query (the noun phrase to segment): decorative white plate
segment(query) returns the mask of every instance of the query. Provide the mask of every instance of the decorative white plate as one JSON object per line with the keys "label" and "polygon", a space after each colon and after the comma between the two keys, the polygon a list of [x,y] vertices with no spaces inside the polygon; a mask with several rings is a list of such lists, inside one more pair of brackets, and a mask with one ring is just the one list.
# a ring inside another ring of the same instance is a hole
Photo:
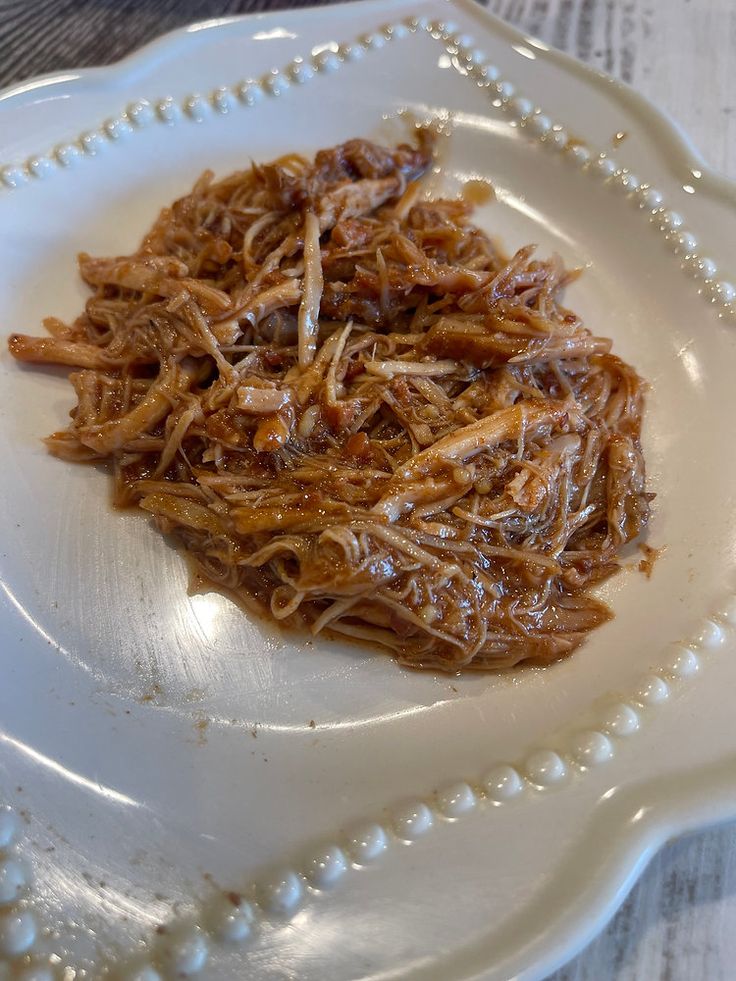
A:
{"label": "decorative white plate", "polygon": [[0,93],[0,308],[2,331],[34,331],[45,314],[74,317],[85,297],[74,266],[77,250],[114,255],[132,250],[159,207],[187,189],[206,165],[222,172],[293,149],[309,151],[361,134],[391,141],[406,134],[400,110],[450,121],[435,184],[453,194],[468,177],[490,178],[499,200],[480,209],[479,221],[511,250],[531,240],[588,270],[568,294],[571,305],[651,382],[645,444],[655,504],[649,543],[664,550],[649,581],[637,570],[638,552],[604,591],[617,616],[570,659],[545,669],[455,678],[402,671],[382,655],[329,642],[289,643],[217,595],[187,597],[183,561],[140,516],[110,511],[106,475],[47,457],[39,438],[62,424],[72,395],[60,372],[25,370],[0,354],[0,785],[8,809],[0,814],[0,949],[12,978],[153,978],[196,974],[216,979],[540,978],[575,953],[610,916],[646,860],[668,835],[736,814],[736,728],[733,724],[736,636],[736,457],[731,444],[736,405],[736,289],[736,190],[711,173],[673,125],[632,92],[512,31],[468,1],[376,2],[210,22],[168,36],[113,67],[49,76]]}

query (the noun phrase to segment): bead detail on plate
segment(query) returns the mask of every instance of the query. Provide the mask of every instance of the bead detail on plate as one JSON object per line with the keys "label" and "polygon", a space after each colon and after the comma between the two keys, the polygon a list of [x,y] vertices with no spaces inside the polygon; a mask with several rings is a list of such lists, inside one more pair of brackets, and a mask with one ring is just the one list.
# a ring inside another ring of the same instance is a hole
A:
{"label": "bead detail on plate", "polygon": [[241,83],[236,87],[235,91],[237,98],[247,106],[253,106],[264,98],[264,92],[262,88],[258,83],[251,81],[246,81]]}
{"label": "bead detail on plate", "polygon": [[334,845],[328,845],[311,857],[306,864],[304,871],[308,882],[313,886],[319,889],[325,889],[335,885],[348,870],[348,864],[345,856],[341,849]]}
{"label": "bead detail on plate", "polygon": [[736,596],[730,596],[720,606],[715,616],[718,620],[731,627],[736,627]]}
{"label": "bead detail on plate", "polygon": [[480,87],[491,87],[500,77],[500,71],[496,66],[486,63],[481,64],[475,64],[470,67],[468,71],[469,76],[475,80]]}
{"label": "bead detail on plate", "polygon": [[718,281],[711,284],[709,290],[710,298],[714,301],[718,301],[724,304],[731,304],[736,298],[736,288],[732,283],[724,281]]}
{"label": "bead detail on plate", "polygon": [[418,801],[406,804],[396,809],[393,814],[393,827],[397,837],[407,841],[412,841],[426,834],[431,828],[433,824],[432,812],[426,804]]}
{"label": "bead detail on plate", "polygon": [[370,33],[361,36],[358,40],[363,47],[368,50],[381,48],[386,44],[386,39],[381,33]]}
{"label": "bead detail on plate", "polygon": [[552,129],[547,133],[544,139],[544,144],[557,150],[566,150],[569,143],[569,136],[567,131],[563,128],[553,124]]}
{"label": "bead detail on plate", "polygon": [[271,96],[278,97],[284,94],[289,89],[289,82],[286,76],[274,69],[272,72],[268,73],[262,78],[261,83],[263,90]]}
{"label": "bead detail on plate", "polygon": [[0,170],[0,178],[4,186],[11,189],[17,188],[28,181],[28,175],[23,168],[16,166],[7,166]]}
{"label": "bead detail on plate", "polygon": [[680,230],[670,238],[671,247],[676,254],[687,256],[691,256],[695,254],[698,244],[697,240],[693,234],[685,230]]}
{"label": "bead detail on plate", "polygon": [[327,74],[335,73],[340,67],[341,63],[339,55],[329,49],[319,52],[313,59],[314,66],[317,71]]}
{"label": "bead detail on plate", "polygon": [[637,176],[628,171],[623,171],[619,174],[618,183],[622,190],[627,193],[635,193],[640,188],[640,182]]}
{"label": "bead detail on plate", "polygon": [[684,224],[684,220],[680,214],[670,210],[668,210],[661,213],[659,217],[661,227],[663,231],[673,231],[681,228]]}
{"label": "bead detail on plate", "polygon": [[505,101],[511,99],[515,92],[515,87],[510,81],[499,79],[494,86],[496,91],[500,98]]}
{"label": "bead detail on plate", "polygon": [[516,97],[509,102],[508,109],[512,116],[520,120],[526,120],[534,113],[534,105],[530,100],[523,97]]}
{"label": "bead detail on plate", "polygon": [[498,803],[509,800],[519,795],[523,789],[523,781],[517,770],[506,764],[496,766],[485,774],[482,780],[482,784],[486,794],[492,800]]}
{"label": "bead detail on plate", "polygon": [[177,978],[186,978],[199,974],[204,968],[209,956],[209,947],[206,936],[198,925],[181,927],[170,932],[162,943],[162,960],[173,976]]}
{"label": "bead detail on plate", "polygon": [[579,734],[573,741],[571,747],[571,753],[576,762],[583,767],[589,767],[601,764],[611,759],[613,755],[613,747],[609,738],[601,732],[595,731],[587,731]]}
{"label": "bead detail on plate", "polygon": [[485,53],[477,49],[474,49],[464,54],[468,62],[472,65],[482,65],[485,63],[486,59]]}
{"label": "bead detail on plate", "polygon": [[608,708],[603,714],[601,728],[612,736],[625,737],[637,732],[640,726],[639,718],[635,710],[629,705],[625,703],[619,703]]}
{"label": "bead detail on plate", "polygon": [[409,31],[405,24],[398,22],[392,25],[388,25],[384,28],[384,32],[388,39],[402,39],[408,35]]}
{"label": "bead detail on plate", "polygon": [[98,132],[91,131],[81,134],[79,141],[80,145],[83,151],[90,156],[95,156],[105,149],[106,142],[102,135]]}
{"label": "bead detail on plate", "polygon": [[263,909],[278,916],[290,916],[299,906],[303,897],[303,887],[300,879],[295,872],[289,869],[283,869],[276,872],[261,882],[258,891],[258,898]]}
{"label": "bead detail on plate", "polygon": [[642,705],[651,706],[660,704],[667,700],[669,696],[669,688],[666,682],[658,676],[653,674],[645,677],[640,684],[636,692],[636,698]]}
{"label": "bead detail on plate", "polygon": [[24,865],[15,858],[10,857],[0,860],[0,907],[12,905],[24,895],[28,888],[28,874]]}
{"label": "bead detail on plate", "polygon": [[535,752],[527,758],[525,766],[526,775],[530,782],[541,787],[548,787],[560,782],[566,776],[566,768],[564,762],[556,752],[544,749]]}
{"label": "bead detail on plate", "polygon": [[688,257],[684,265],[687,270],[697,279],[709,281],[713,279],[717,273],[717,268],[715,262],[708,257],[703,257],[696,254]]}
{"label": "bead detail on plate", "polygon": [[287,69],[289,77],[295,84],[300,85],[305,83],[314,77],[315,69],[312,65],[300,59],[295,59]]}
{"label": "bead detail on plate", "polygon": [[220,897],[213,905],[207,918],[213,934],[219,939],[229,944],[242,944],[249,940],[252,933],[255,916],[252,906],[235,894],[231,894],[232,898],[225,896]]}
{"label": "bead detail on plate", "polygon": [[437,810],[445,817],[449,819],[455,819],[474,809],[477,803],[476,797],[471,787],[467,783],[460,782],[449,785],[436,792]]}
{"label": "bead detail on plate", "polygon": [[140,128],[146,126],[155,121],[155,112],[152,106],[148,100],[143,99],[128,105],[126,109],[126,115],[132,124]]}
{"label": "bead detail on plate", "polygon": [[173,124],[180,118],[181,112],[178,106],[170,96],[158,102],[156,106],[156,113],[161,121],[168,124]]}
{"label": "bead detail on plate", "polygon": [[339,45],[337,54],[344,61],[350,62],[357,61],[363,58],[365,54],[365,50],[363,46],[359,44],[348,44],[347,43]]}
{"label": "bead detail on plate", "polygon": [[54,168],[54,160],[41,156],[39,157],[33,157],[28,160],[26,166],[27,172],[32,176],[38,179],[42,179],[48,176]]}
{"label": "bead detail on plate", "polygon": [[35,918],[32,912],[26,910],[19,912],[11,912],[0,914],[0,955],[11,958],[17,957],[28,952],[35,942],[37,934],[37,926]]}
{"label": "bead detail on plate", "polygon": [[667,662],[666,667],[667,673],[676,678],[683,679],[691,678],[697,674],[700,669],[700,663],[698,657],[690,648],[683,646],[674,652]]}
{"label": "bead detail on plate", "polygon": [[14,810],[6,804],[0,807],[0,850],[6,850],[12,847],[19,839],[21,830],[19,818]]}
{"label": "bead detail on plate", "polygon": [[693,637],[690,646],[696,649],[708,650],[712,650],[718,647],[724,642],[725,638],[722,628],[717,624],[711,620],[707,619],[702,624]]}
{"label": "bead detail on plate", "polygon": [[115,142],[128,135],[134,130],[129,120],[124,115],[117,117],[111,118],[105,121],[102,126],[102,131],[111,141]]}
{"label": "bead detail on plate", "polygon": [[197,93],[185,98],[183,107],[187,116],[195,122],[199,123],[204,121],[209,113],[210,107],[206,99]]}
{"label": "bead detail on plate", "polygon": [[606,179],[610,179],[615,174],[617,169],[616,164],[611,158],[604,156],[600,156],[591,163],[591,171]]}
{"label": "bead detail on plate", "polygon": [[585,145],[574,143],[576,144],[569,144],[567,148],[567,152],[570,159],[574,161],[579,167],[587,167],[592,159],[592,153]]}
{"label": "bead detail on plate", "polygon": [[388,838],[386,832],[380,825],[368,823],[357,827],[348,834],[346,847],[348,854],[354,863],[358,865],[365,865],[377,859],[386,849],[388,845]]}
{"label": "bead detail on plate", "polygon": [[214,90],[211,96],[212,105],[216,112],[223,114],[230,112],[235,106],[237,102],[236,98],[232,90],[225,86],[221,86]]}
{"label": "bead detail on plate", "polygon": [[549,117],[540,112],[529,117],[526,121],[526,128],[538,137],[545,137],[552,128],[552,122]]}
{"label": "bead detail on plate", "polygon": [[54,151],[54,156],[57,161],[62,167],[66,168],[71,166],[81,158],[82,154],[81,148],[75,144],[63,144],[56,147]]}
{"label": "bead detail on plate", "polygon": [[664,200],[663,195],[656,188],[646,185],[639,188],[640,195],[639,199],[641,207],[653,211],[661,207]]}

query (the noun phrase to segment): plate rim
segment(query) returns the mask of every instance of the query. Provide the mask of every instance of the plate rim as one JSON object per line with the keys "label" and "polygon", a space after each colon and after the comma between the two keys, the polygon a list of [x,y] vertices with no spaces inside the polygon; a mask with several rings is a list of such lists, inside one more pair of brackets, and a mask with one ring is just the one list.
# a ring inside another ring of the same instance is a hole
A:
{"label": "plate rim", "polygon": [[[443,0],[448,9],[457,8],[470,17],[484,22],[488,29],[513,43],[532,42],[541,58],[563,67],[594,87],[614,96],[624,107],[655,123],[657,135],[665,139],[684,164],[695,164],[703,173],[703,186],[709,185],[711,192],[736,207],[736,178],[732,178],[710,163],[688,133],[686,127],[671,114],[630,84],[587,64],[579,59],[520,30],[489,10],[480,0]],[[269,20],[293,14],[312,16],[326,11],[347,11],[356,6],[348,0],[342,0],[327,7],[316,5],[273,11],[263,11],[197,20],[166,31],[111,62],[78,68],[73,66],[31,76],[20,81],[0,87],[0,103],[22,97],[31,88],[35,90],[64,81],[69,85],[76,86],[90,79],[110,77],[139,65],[144,66],[149,58],[175,45],[193,33],[201,34],[228,28],[234,24]],[[423,7],[432,7],[432,0],[392,0],[391,10],[401,9],[404,16],[414,9],[419,16]],[[386,0],[362,0],[360,10],[389,9]]]}

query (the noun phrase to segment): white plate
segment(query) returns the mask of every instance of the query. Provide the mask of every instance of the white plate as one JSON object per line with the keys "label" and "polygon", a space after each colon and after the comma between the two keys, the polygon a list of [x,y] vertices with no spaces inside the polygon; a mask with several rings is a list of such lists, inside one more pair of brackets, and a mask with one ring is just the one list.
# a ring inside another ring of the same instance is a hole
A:
{"label": "white plate", "polygon": [[[452,120],[436,183],[452,193],[467,177],[489,177],[499,194],[478,219],[511,250],[531,240],[588,269],[568,299],[651,382],[645,446],[655,502],[649,542],[665,549],[649,582],[632,567],[605,588],[617,616],[570,659],[543,670],[456,678],[404,672],[382,655],[322,641],[304,646],[287,642],[216,595],[187,598],[183,562],[140,516],[110,511],[106,475],[47,457],[38,438],[61,425],[72,395],[61,373],[26,370],[0,356],[0,570],[0,783],[9,811],[0,813],[0,841],[17,840],[0,858],[0,947],[9,961],[52,969],[26,977],[98,978],[108,971],[140,979],[202,971],[207,978],[299,979],[541,977],[576,952],[608,918],[654,848],[673,833],[736,814],[736,729],[732,723],[736,465],[730,442],[736,409],[734,291],[735,187],[712,175],[671,124],[635,94],[512,31],[469,2],[378,2],[206,23],[169,36],[110,68],[47,77],[1,93],[0,302],[3,330],[35,331],[43,315],[75,316],[85,296],[74,267],[77,250],[113,255],[133,249],[159,207],[186,189],[206,165],[224,174],[247,161],[329,145],[358,134],[391,140],[405,133],[399,109]],[[221,895],[224,889],[253,899],[253,922]]]}

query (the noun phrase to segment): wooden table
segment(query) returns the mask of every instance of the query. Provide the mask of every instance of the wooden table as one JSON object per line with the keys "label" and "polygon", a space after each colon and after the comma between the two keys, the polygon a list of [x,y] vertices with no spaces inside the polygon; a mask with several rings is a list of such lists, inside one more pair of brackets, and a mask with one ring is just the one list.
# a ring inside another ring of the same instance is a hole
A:
{"label": "wooden table", "polygon": [[[516,26],[635,86],[679,121],[711,164],[736,178],[736,2],[732,0],[488,0],[489,9]],[[736,826],[725,826],[669,845],[656,857],[608,928],[577,958],[549,981],[727,981],[736,978]],[[164,31],[193,20],[232,13],[309,6],[308,0],[87,0],[0,0],[0,86],[43,72],[112,61]]]}

